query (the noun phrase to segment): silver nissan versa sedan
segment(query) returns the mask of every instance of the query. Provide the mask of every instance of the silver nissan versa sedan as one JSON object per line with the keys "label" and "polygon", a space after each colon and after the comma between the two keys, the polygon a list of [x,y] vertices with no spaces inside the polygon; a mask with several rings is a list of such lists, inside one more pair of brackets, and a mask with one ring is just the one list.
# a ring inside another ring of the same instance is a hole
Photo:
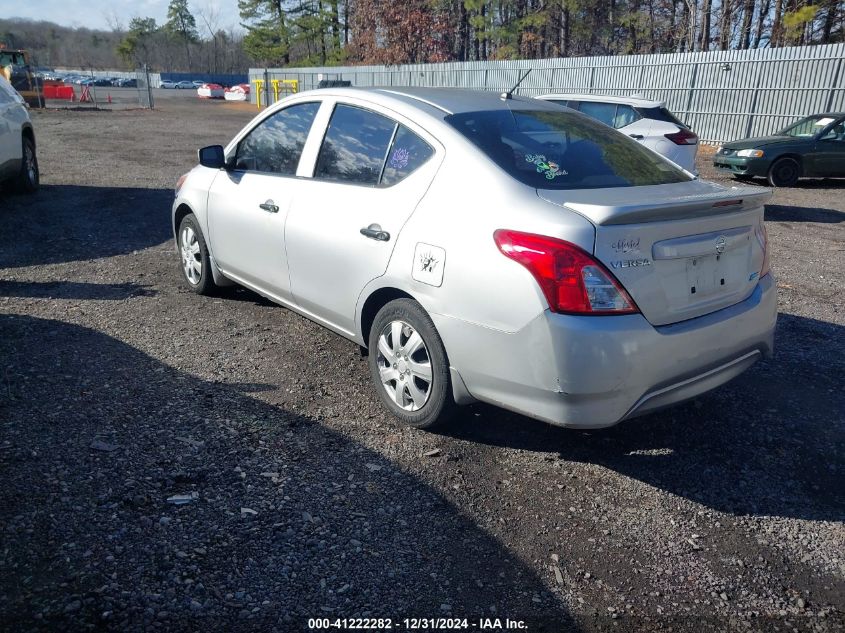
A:
{"label": "silver nissan versa sedan", "polygon": [[213,145],[199,151],[200,165],[178,180],[172,219],[185,284],[200,295],[237,282],[367,348],[372,379],[383,402],[403,423],[424,429],[445,422],[458,404],[483,401],[554,424],[579,428],[605,427],[689,398],[723,384],[772,352],[777,290],[770,269],[762,206],[771,194],[766,189],[727,187],[697,180],[630,138],[582,114],[544,101],[486,92],[443,89],[336,89],[298,93],[261,112],[225,148]]}

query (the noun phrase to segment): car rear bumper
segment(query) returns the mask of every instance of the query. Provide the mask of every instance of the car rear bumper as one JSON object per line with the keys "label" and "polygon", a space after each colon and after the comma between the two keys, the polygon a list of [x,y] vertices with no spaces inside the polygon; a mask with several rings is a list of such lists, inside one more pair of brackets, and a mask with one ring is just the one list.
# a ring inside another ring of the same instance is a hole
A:
{"label": "car rear bumper", "polygon": [[432,315],[446,347],[450,363],[472,397],[553,424],[577,428],[602,428],[696,396],[730,380],[761,358],[772,354],[776,313],[776,289],[772,275],[765,276],[745,301],[707,315],[668,326],[653,327],[642,315],[587,317],[544,313],[518,332],[506,333],[440,315]]}
{"label": "car rear bumper", "polygon": [[713,162],[715,168],[722,170],[729,171],[734,174],[740,175],[766,177],[770,161],[751,158],[735,157],[724,157],[716,155]]}

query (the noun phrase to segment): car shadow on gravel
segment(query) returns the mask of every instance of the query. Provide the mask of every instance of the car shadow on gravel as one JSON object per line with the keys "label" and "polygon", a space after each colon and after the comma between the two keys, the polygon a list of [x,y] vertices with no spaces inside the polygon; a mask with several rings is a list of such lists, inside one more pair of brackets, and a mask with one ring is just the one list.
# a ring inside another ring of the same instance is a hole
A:
{"label": "car shadow on gravel", "polygon": [[802,207],[779,205],[765,205],[765,221],[798,222],[829,223],[833,224],[845,222],[845,212],[829,209],[806,207]]}
{"label": "car shadow on gravel", "polygon": [[845,179],[825,178],[809,178],[807,179],[801,179],[790,189],[803,189],[807,190],[820,189],[828,189],[833,190],[845,188]]}
{"label": "car shadow on gravel", "polygon": [[507,616],[533,622],[532,631],[578,631],[578,627],[533,570],[426,484],[383,457],[307,418],[241,394],[242,387],[204,381],[176,370],[118,340],[84,326],[20,315],[0,315],[0,477],[0,531],[3,535],[0,562],[0,621],[15,630],[147,630],[151,625],[166,630],[286,631],[307,630],[307,617],[374,617],[405,618]]}
{"label": "car shadow on gravel", "polygon": [[132,253],[173,239],[170,227],[170,210],[173,198],[173,190],[136,188],[58,185],[43,185],[36,194],[28,196],[0,194],[0,220],[3,224],[3,230],[0,234],[0,268],[8,268],[89,260]]}
{"label": "car shadow on gravel", "polygon": [[95,283],[62,281],[52,282],[32,282],[4,280],[0,279],[0,297],[16,297],[85,300],[122,300],[135,297],[146,297],[155,295],[156,291],[147,286],[132,283],[110,284],[99,284]]}
{"label": "car shadow on gravel", "polygon": [[555,427],[485,405],[477,405],[459,419],[448,435],[473,442],[550,454],[564,460],[596,464],[716,510],[737,515],[765,515],[817,520],[845,521],[845,491],[842,487],[845,437],[845,327],[796,316],[780,314],[774,359],[760,362],[728,384],[693,401],[623,423],[609,429],[586,432]]}

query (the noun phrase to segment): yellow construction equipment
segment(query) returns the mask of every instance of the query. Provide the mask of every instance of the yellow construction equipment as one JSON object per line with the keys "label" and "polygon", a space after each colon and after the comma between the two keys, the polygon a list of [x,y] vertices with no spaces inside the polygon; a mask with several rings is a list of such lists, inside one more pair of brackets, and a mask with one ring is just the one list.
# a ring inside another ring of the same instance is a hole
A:
{"label": "yellow construction equipment", "polygon": [[6,48],[5,44],[0,43],[0,72],[24,98],[31,107],[44,107],[43,95],[40,81],[33,74],[29,64],[28,53],[24,50]]}

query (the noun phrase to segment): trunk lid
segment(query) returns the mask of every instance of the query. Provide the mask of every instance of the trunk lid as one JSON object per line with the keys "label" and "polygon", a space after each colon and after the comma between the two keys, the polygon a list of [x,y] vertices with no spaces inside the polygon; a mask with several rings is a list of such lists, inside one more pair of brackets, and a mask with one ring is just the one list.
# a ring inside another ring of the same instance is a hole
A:
{"label": "trunk lid", "polygon": [[654,325],[665,325],[704,315],[742,301],[750,295],[757,283],[763,260],[763,248],[758,234],[763,215],[763,205],[771,196],[771,190],[754,187],[725,187],[700,180],[666,185],[594,190],[537,190],[542,199],[575,211],[590,220],[596,226],[596,240],[593,253],[616,277],[635,301],[646,319]]}

